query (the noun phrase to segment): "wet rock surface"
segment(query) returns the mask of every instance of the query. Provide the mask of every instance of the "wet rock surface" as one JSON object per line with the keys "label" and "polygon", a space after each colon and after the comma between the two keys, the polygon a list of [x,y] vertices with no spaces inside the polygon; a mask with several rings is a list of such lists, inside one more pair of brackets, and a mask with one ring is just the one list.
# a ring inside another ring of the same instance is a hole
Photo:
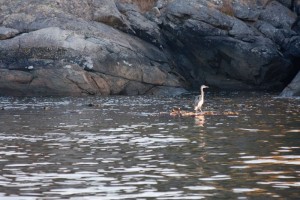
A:
{"label": "wet rock surface", "polygon": [[300,96],[300,72],[298,72],[298,73],[291,83],[284,89],[280,95],[281,96],[283,97],[287,97]]}
{"label": "wet rock surface", "polygon": [[60,0],[53,1],[47,0],[43,1],[31,0],[30,3],[18,0],[14,1],[0,1],[0,57],[1,95],[106,95],[115,94],[136,95],[141,94],[176,95],[193,88],[197,88],[204,83],[217,88],[246,90],[253,89],[281,89],[286,85],[299,69],[300,48],[299,23],[297,19],[297,7],[286,1],[242,1],[190,0],[186,1],[174,0],[147,0],[143,1],[129,0],[117,0],[113,1],[101,0],[72,1]]}

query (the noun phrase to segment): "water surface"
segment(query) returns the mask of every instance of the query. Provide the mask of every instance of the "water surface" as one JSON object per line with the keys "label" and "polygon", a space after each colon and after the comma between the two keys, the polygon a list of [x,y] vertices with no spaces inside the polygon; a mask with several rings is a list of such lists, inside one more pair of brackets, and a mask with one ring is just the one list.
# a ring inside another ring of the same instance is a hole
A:
{"label": "water surface", "polygon": [[255,93],[208,93],[203,107],[204,111],[237,112],[237,115],[209,115],[196,117],[171,117],[166,114],[174,107],[179,107],[183,110],[192,111],[192,96],[178,98],[148,97],[122,97],[54,98],[20,98],[4,97],[0,98],[0,157],[0,199],[101,199],[105,200],[126,199],[179,199],[297,199],[300,195],[300,99],[280,99],[271,94]]}

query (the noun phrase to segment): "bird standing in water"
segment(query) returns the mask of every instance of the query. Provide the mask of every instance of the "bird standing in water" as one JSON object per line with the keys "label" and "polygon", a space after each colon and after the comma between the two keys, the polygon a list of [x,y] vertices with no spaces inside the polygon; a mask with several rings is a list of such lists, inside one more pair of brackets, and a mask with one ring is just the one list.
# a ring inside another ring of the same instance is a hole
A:
{"label": "bird standing in water", "polygon": [[202,85],[200,89],[201,90],[201,94],[196,96],[195,98],[194,105],[194,110],[197,112],[199,109],[202,113],[202,106],[204,102],[204,93],[203,89],[205,88],[209,88],[208,86]]}

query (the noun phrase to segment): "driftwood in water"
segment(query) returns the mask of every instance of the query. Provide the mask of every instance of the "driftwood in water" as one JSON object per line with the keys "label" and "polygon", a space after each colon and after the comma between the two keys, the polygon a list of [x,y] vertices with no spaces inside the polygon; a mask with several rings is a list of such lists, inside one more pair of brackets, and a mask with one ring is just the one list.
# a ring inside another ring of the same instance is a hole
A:
{"label": "driftwood in water", "polygon": [[239,113],[238,112],[226,111],[222,112],[212,111],[196,112],[185,111],[180,109],[181,108],[173,108],[171,112],[168,114],[171,116],[189,117],[194,117],[212,115],[239,115]]}

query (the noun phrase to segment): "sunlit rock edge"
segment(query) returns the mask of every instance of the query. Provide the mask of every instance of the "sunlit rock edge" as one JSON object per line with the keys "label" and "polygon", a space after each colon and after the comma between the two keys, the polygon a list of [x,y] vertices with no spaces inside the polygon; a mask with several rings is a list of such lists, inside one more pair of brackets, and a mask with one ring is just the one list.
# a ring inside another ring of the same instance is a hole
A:
{"label": "sunlit rock edge", "polygon": [[[28,3],[20,0],[8,1],[0,0],[0,95],[32,96],[37,95],[59,96],[80,95],[112,95],[116,94],[133,95],[145,94],[164,95],[176,95],[186,92],[186,89],[194,89],[205,83],[215,88],[235,90],[279,90],[284,88],[299,70],[300,40],[299,33],[300,28],[297,16],[299,12],[299,1],[294,1],[294,6],[288,1],[246,1],[210,0],[206,1],[196,0],[181,1],[177,0],[146,0],[142,1],[130,0],[90,0],[82,1],[50,0],[42,1],[32,0]],[[283,92],[284,96],[300,94],[293,87],[288,86],[293,92]]]}
{"label": "sunlit rock edge", "polygon": [[287,97],[300,96],[300,72],[298,72],[298,73],[291,83],[281,92],[280,96],[283,97]]}

